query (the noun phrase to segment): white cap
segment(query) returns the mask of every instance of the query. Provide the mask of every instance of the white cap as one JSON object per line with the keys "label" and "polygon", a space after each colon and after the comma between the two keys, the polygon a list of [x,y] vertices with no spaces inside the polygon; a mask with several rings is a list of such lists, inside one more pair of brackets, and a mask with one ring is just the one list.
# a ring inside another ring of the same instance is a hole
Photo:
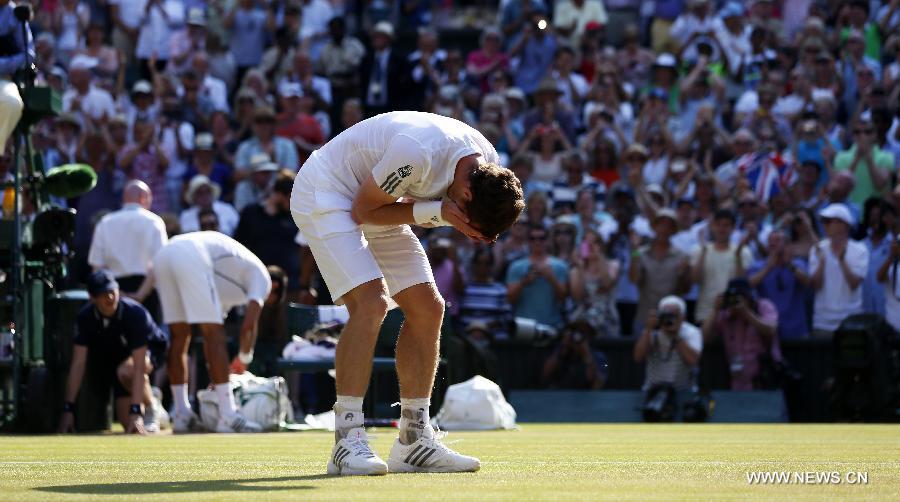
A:
{"label": "white cap", "polygon": [[97,66],[98,66],[99,62],[96,58],[83,55],[77,55],[72,58],[69,64],[69,70],[88,70],[92,69]]}
{"label": "white cap", "polygon": [[843,221],[849,226],[853,227],[853,217],[850,211],[846,205],[842,203],[832,203],[819,212],[819,216],[824,219],[837,219]]}
{"label": "white cap", "polygon": [[676,173],[685,172],[688,168],[688,163],[683,159],[677,159],[672,162],[670,168],[671,172]]}
{"label": "white cap", "polygon": [[392,38],[394,37],[394,29],[391,23],[387,21],[381,21],[376,23],[373,29],[373,33],[380,33]]}
{"label": "white cap", "polygon": [[657,56],[655,63],[656,66],[664,67],[675,68],[677,64],[676,58],[672,54],[666,53],[662,53]]}
{"label": "white cap", "polygon": [[675,295],[671,295],[665,297],[661,299],[658,305],[658,310],[661,311],[670,306],[674,306],[678,309],[680,314],[684,315],[686,311],[686,305],[685,301],[681,298]]}
{"label": "white cap", "polygon": [[302,88],[300,84],[295,82],[288,82],[279,86],[279,94],[283,97],[303,97],[303,92]]}

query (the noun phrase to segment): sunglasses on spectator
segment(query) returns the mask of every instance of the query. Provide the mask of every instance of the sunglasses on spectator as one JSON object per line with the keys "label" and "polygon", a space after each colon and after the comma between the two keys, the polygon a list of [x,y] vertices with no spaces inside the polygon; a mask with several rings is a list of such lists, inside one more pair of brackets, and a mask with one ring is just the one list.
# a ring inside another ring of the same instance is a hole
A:
{"label": "sunglasses on spectator", "polygon": [[868,135],[874,133],[874,129],[854,129],[854,134]]}
{"label": "sunglasses on spectator", "polygon": [[533,235],[529,236],[529,240],[532,241],[546,241],[547,239],[547,235],[545,234],[541,234],[543,235]]}

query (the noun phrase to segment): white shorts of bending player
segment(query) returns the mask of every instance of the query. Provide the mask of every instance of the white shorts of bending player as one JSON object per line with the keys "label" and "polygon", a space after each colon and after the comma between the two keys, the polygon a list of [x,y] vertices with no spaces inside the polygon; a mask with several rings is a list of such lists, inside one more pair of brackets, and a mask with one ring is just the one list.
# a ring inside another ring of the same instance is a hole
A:
{"label": "white shorts of bending player", "polygon": [[[390,298],[413,285],[434,282],[432,271],[423,247],[408,225],[388,226],[357,225],[352,219],[350,211],[353,202],[338,194],[316,190],[311,187],[303,187],[299,194],[304,207],[292,209],[292,215],[303,236],[308,243],[323,278],[336,304],[343,304],[342,296],[358,286],[370,281],[384,278]],[[391,301],[391,308],[397,306]]]}

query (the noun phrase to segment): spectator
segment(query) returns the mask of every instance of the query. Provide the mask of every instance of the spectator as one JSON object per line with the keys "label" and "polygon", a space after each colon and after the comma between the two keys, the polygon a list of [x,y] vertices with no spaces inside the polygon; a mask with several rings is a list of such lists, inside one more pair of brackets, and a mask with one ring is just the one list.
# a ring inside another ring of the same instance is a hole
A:
{"label": "spectator", "polygon": [[703,337],[699,329],[685,320],[686,306],[683,300],[676,296],[668,296],[660,300],[656,310],[650,310],[644,323],[645,327],[634,347],[633,356],[636,363],[645,363],[645,377],[643,389],[646,393],[659,386],[670,386],[679,391],[689,390],[693,386],[692,371],[698,365],[703,345]]}
{"label": "spectator", "polygon": [[535,320],[539,323],[558,328],[563,326],[562,307],[568,291],[567,279],[569,271],[565,263],[549,255],[548,250],[548,232],[544,226],[532,225],[528,231],[529,255],[514,262],[509,267],[506,277],[509,301],[513,308],[516,316]]}
{"label": "spectator", "polygon": [[824,336],[832,334],[847,316],[861,312],[863,308],[862,284],[868,270],[869,254],[864,244],[850,239],[850,231],[853,226],[853,220],[849,210],[844,204],[834,203],[819,212],[827,237],[811,249],[809,256],[809,270],[812,288],[816,291],[813,313],[813,335]]}
{"label": "spectator", "polygon": [[898,264],[900,264],[900,243],[894,238],[890,243],[890,255],[883,263],[877,274],[877,278],[882,284],[885,290],[885,317],[887,321],[895,331],[900,331],[900,288],[898,288],[898,282],[900,282]]}
{"label": "spectator", "polygon": [[[148,376],[153,369],[147,344],[153,339],[159,339],[162,335],[146,310],[138,303],[129,299],[120,297],[118,284],[108,272],[100,271],[91,275],[87,287],[91,302],[79,311],[76,322],[76,332],[59,429],[62,433],[75,432],[75,402],[86,372],[92,375],[89,380],[98,383],[102,393],[113,389],[115,413],[126,433],[145,434],[159,432],[159,420],[164,412],[160,404],[152,395]],[[92,365],[88,367],[89,353]]]}
{"label": "spectator", "polygon": [[[807,307],[811,292],[807,288],[810,279],[806,272],[806,256],[793,256],[787,242],[787,235],[783,229],[775,229],[768,236],[767,258],[758,260],[748,271],[749,284],[755,289],[758,297],[769,299],[776,308],[778,316],[777,336],[781,340],[805,338],[809,335],[808,311]],[[793,220],[785,222],[789,228],[794,224]]]}
{"label": "spectator", "polygon": [[432,270],[437,288],[443,298],[446,305],[446,312],[454,323],[458,317],[460,310],[460,299],[465,290],[466,282],[457,252],[450,239],[443,237],[434,237],[429,242],[427,254]]}
{"label": "spectator", "polygon": [[368,116],[373,116],[388,111],[402,109],[407,98],[408,86],[406,77],[409,73],[406,67],[406,59],[398,50],[393,47],[394,35],[394,28],[388,21],[381,21],[374,26],[372,36],[372,47],[365,56],[360,69],[363,101]]}
{"label": "spectator", "polygon": [[713,241],[708,243],[704,240],[694,252],[692,259],[692,271],[693,281],[699,285],[699,293],[695,317],[700,323],[715,315],[715,302],[718,295],[724,292],[730,279],[744,276],[746,268],[752,264],[752,255],[747,246],[747,237],[737,244],[732,243],[730,239],[735,227],[736,220],[734,214],[727,210],[717,210],[708,229]]}
{"label": "spectator", "polygon": [[276,117],[272,109],[266,106],[257,108],[254,113],[253,136],[239,145],[235,157],[235,167],[237,171],[236,175],[238,180],[242,179],[252,172],[251,162],[255,155],[262,153],[267,154],[271,160],[276,163],[277,168],[296,171],[299,166],[296,147],[290,140],[275,135],[276,125]]}
{"label": "spectator", "polygon": [[79,46],[72,52],[73,56],[80,55],[96,59],[98,63],[94,70],[100,80],[113,85],[108,88],[119,90],[124,86],[124,78],[125,62],[123,54],[115,48],[104,43],[105,25],[93,21],[87,29],[83,47]]}
{"label": "spectator", "polygon": [[883,266],[884,262],[890,258],[890,250],[895,237],[893,231],[895,224],[895,210],[892,204],[880,198],[873,198],[866,201],[864,216],[865,229],[865,237],[861,240],[867,249],[869,256],[869,264],[867,274],[863,284],[863,311],[871,313],[876,313],[885,317],[885,290],[882,282],[877,279],[878,272]]}
{"label": "spectator", "polygon": [[489,89],[489,76],[498,71],[507,71],[509,64],[509,59],[502,49],[503,37],[501,31],[493,27],[483,29],[480,39],[480,48],[469,53],[466,64],[467,74],[478,82],[483,93]]}
{"label": "spectator", "polygon": [[487,328],[493,340],[503,340],[509,338],[512,324],[512,311],[507,299],[507,287],[495,281],[493,275],[495,262],[493,254],[489,248],[477,248],[474,253],[471,260],[471,273],[459,302],[460,308],[459,316],[460,324],[464,326],[469,326],[476,322],[483,323]]}
{"label": "spectator", "polygon": [[311,110],[303,106],[304,100],[309,101],[305,95],[300,83],[288,82],[281,85],[279,91],[283,111],[278,117],[278,126],[276,130],[277,136],[289,139],[294,143],[298,156],[298,162],[301,166],[313,151],[325,143],[326,138],[321,126],[314,116],[310,114]]}
{"label": "spectator", "polygon": [[270,189],[275,177],[274,173],[278,172],[279,168],[277,164],[271,161],[268,155],[264,153],[257,153],[250,158],[250,176],[238,183],[235,189],[234,205],[236,210],[240,212],[249,205],[260,203],[267,198]]}
{"label": "spectator", "polygon": [[191,59],[191,68],[195,73],[199,82],[199,94],[211,104],[213,110],[229,112],[229,108],[227,94],[227,87],[224,81],[210,74],[210,65],[209,56],[203,51],[195,52]]}
{"label": "spectator", "polygon": [[336,16],[329,21],[328,25],[329,39],[323,47],[317,62],[317,72],[327,78],[331,85],[334,101],[336,105],[344,102],[344,100],[357,95],[360,84],[360,66],[366,53],[365,48],[359,40],[346,34],[346,23],[342,16]]}
{"label": "spectator", "polygon": [[598,390],[602,388],[605,383],[607,374],[607,365],[602,355],[595,353],[590,346],[590,342],[595,336],[592,324],[584,322],[569,324],[563,332],[559,345],[544,363],[542,375],[542,382],[545,387],[561,389],[571,389]]}
{"label": "spectator", "polygon": [[883,151],[875,141],[875,128],[870,120],[857,119],[853,128],[854,145],[850,149],[838,153],[834,162],[834,168],[838,171],[847,171],[855,176],[855,186],[849,196],[849,200],[859,207],[870,197],[881,194],[887,185],[894,168],[894,162],[893,155],[887,151]]}
{"label": "spectator", "polygon": [[253,0],[237,0],[224,18],[223,23],[225,28],[230,31],[231,46],[238,72],[237,79],[241,80],[244,74],[250,69],[257,66],[261,62],[266,38],[266,30],[271,29],[273,21],[272,13],[267,13]]}
{"label": "spectator", "polygon": [[438,33],[434,30],[429,28],[420,28],[418,33],[417,50],[408,56],[408,66],[411,72],[410,79],[415,96],[411,97],[410,105],[414,109],[424,109],[427,98],[433,96],[441,83],[440,74],[443,70],[448,53],[439,47]]}
{"label": "spectator", "polygon": [[553,17],[554,27],[559,35],[567,40],[570,46],[577,47],[585,31],[588,24],[593,23],[607,25],[608,17],[602,1],[598,0],[563,0],[555,4]]}
{"label": "spectator", "polygon": [[576,306],[570,318],[584,320],[597,327],[594,336],[606,338],[617,337],[621,334],[619,317],[615,302],[615,288],[621,273],[620,263],[616,260],[607,258],[605,244],[600,234],[593,230],[585,230],[584,236],[573,260],[569,280],[572,299]]}
{"label": "spectator", "polygon": [[505,280],[508,268],[515,261],[528,255],[528,234],[529,225],[527,220],[523,214],[519,219],[501,239],[493,246],[492,251],[494,258],[494,263],[493,276]]}
{"label": "spectator", "polygon": [[261,203],[248,205],[242,210],[238,224],[233,237],[258,257],[265,265],[278,267],[288,280],[284,293],[293,300],[299,295],[300,255],[300,247],[295,243],[296,227],[290,214],[289,202],[295,173],[287,171],[277,174],[271,190],[265,200]]}
{"label": "spectator", "polygon": [[211,210],[215,212],[219,225],[219,231],[229,236],[233,236],[239,221],[239,215],[232,205],[219,200],[221,193],[221,187],[203,175],[197,175],[189,181],[185,197],[191,206],[181,212],[179,219],[182,232],[186,233],[200,230],[199,212],[203,210]]}
{"label": "spectator", "polygon": [[316,108],[311,111],[328,110],[332,103],[332,94],[331,85],[328,79],[314,75],[313,70],[313,64],[308,52],[301,50],[296,50],[293,55],[291,71],[286,74],[279,85],[283,86],[288,83],[292,83],[299,84],[301,91],[301,95],[312,99]]}
{"label": "spectator", "polygon": [[153,124],[143,117],[138,116],[133,126],[133,136],[134,140],[118,153],[117,164],[125,173],[128,178],[143,181],[149,186],[152,196],[152,203],[151,210],[158,214],[168,211],[170,202],[166,181],[166,174],[169,164],[169,160],[162,148],[155,132]]}
{"label": "spectator", "polygon": [[73,58],[69,64],[69,79],[70,89],[63,94],[62,101],[64,110],[80,115],[82,121],[101,121],[112,117],[115,113],[115,108],[112,96],[109,92],[94,85],[92,81],[93,78],[91,72],[98,64],[98,60],[89,56],[78,55]]}
{"label": "spectator", "polygon": [[515,71],[514,84],[527,94],[532,94],[537,90],[537,86],[552,64],[557,47],[556,37],[549,29],[547,18],[542,13],[534,11],[529,20],[524,22],[519,39],[509,51],[510,57],[519,57],[519,62]]}
{"label": "spectator", "polygon": [[649,317],[650,312],[663,297],[686,293],[690,283],[690,259],[672,244],[672,238],[678,230],[678,216],[670,209],[666,208],[658,211],[653,218],[653,231],[655,236],[650,243],[633,250],[628,273],[631,282],[635,284],[639,291],[639,296],[635,320],[634,333],[643,333],[643,324]]}
{"label": "spectator", "polygon": [[206,17],[203,9],[195,7],[188,9],[186,19],[186,27],[175,32],[170,40],[170,59],[166,70],[172,73],[178,74],[190,67],[190,56],[198,54],[205,54],[207,49],[207,40]]}
{"label": "spectator", "polygon": [[143,303],[154,319],[160,319],[159,302],[152,285],[152,260],[157,251],[168,241],[164,223],[160,217],[149,211],[152,204],[152,195],[148,186],[141,181],[133,180],[127,184],[124,190],[121,209],[106,215],[96,224],[88,256],[88,262],[94,271],[105,270],[109,272],[119,285],[123,294]]}
{"label": "spectator", "polygon": [[209,133],[200,133],[195,137],[193,154],[191,158],[191,163],[188,167],[183,180],[184,183],[189,183],[191,179],[198,174],[202,174],[221,187],[223,191],[222,194],[223,199],[230,199],[232,188],[231,183],[232,167],[216,159],[214,148],[215,147],[213,135]]}
{"label": "spectator", "polygon": [[724,293],[716,297],[714,314],[706,319],[703,325],[703,337],[708,342],[721,335],[723,340],[731,376],[731,389],[738,391],[756,390],[762,388],[759,379],[762,368],[761,358],[768,356],[772,361],[779,361],[781,357],[776,336],[778,325],[778,313],[775,306],[767,299],[755,297],[749,282],[743,278],[730,280]]}
{"label": "spectator", "polygon": [[139,62],[142,78],[149,78],[152,71],[163,71],[170,57],[170,41],[177,28],[183,25],[186,15],[183,2],[179,0],[147,0],[144,4],[144,8],[136,25],[138,32],[136,40],[135,55]]}

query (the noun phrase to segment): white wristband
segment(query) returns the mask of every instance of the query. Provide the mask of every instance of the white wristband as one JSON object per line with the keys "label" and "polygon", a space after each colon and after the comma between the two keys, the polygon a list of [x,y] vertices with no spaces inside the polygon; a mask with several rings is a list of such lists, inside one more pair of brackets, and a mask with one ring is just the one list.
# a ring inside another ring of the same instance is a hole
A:
{"label": "white wristband", "polygon": [[247,353],[241,352],[239,352],[238,357],[239,360],[242,364],[247,365],[251,363],[253,359],[253,351],[251,351]]}
{"label": "white wristband", "polygon": [[415,202],[413,205],[413,214],[415,223],[420,225],[427,224],[438,226],[449,226],[449,223],[444,220],[441,215],[442,201],[425,201],[423,202]]}

